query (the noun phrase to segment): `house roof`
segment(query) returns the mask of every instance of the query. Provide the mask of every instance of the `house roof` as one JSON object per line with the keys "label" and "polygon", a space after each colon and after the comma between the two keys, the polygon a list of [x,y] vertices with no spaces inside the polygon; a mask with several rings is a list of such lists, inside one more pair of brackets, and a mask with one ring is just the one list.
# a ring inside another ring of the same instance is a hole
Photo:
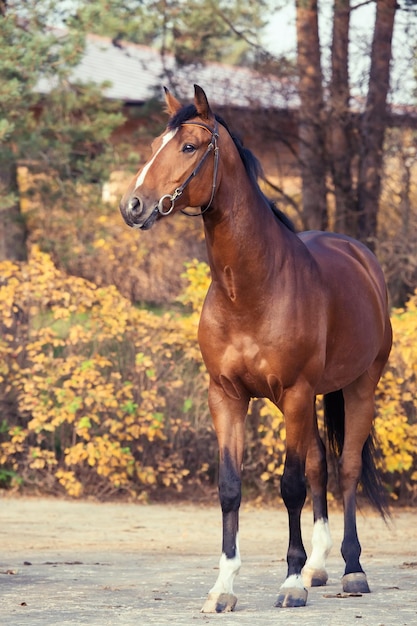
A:
{"label": "house roof", "polygon": [[[202,86],[206,91],[210,101],[219,106],[228,106],[245,108],[296,109],[300,106],[296,80],[285,79],[270,75],[262,74],[248,68],[211,62],[199,63],[193,65],[179,66],[172,54],[162,54],[154,48],[91,34],[86,36],[86,48],[80,63],[74,68],[71,75],[72,81],[82,83],[92,82],[98,84],[109,83],[103,90],[105,97],[127,103],[142,103],[153,97],[162,97],[162,85],[167,86],[172,89],[177,97],[185,101],[190,100],[194,82]],[[390,103],[389,107],[392,118],[411,120],[414,127],[417,114],[415,106],[402,106]],[[41,78],[37,85],[37,92],[48,93],[54,84],[54,79]],[[353,110],[362,110],[365,105],[362,99],[353,98],[351,104]],[[65,35],[65,31],[55,28],[57,34]],[[392,120],[393,125],[398,125],[398,121]]]}
{"label": "house roof", "polygon": [[[169,54],[162,55],[157,49],[89,34],[86,41],[86,49],[81,61],[74,69],[71,76],[74,82],[94,82],[100,84],[107,81],[110,85],[104,88],[104,94],[107,98],[121,100],[127,103],[143,102],[151,98],[162,94],[162,86],[167,85],[181,99],[190,99],[193,84],[197,83],[205,89],[211,102],[221,106],[225,105],[243,107],[253,106],[279,109],[298,106],[298,100],[294,83],[271,76],[261,74],[246,68],[211,62],[180,67],[176,63],[173,55]],[[38,87],[39,91],[47,92],[50,88],[50,84],[40,81]]]}

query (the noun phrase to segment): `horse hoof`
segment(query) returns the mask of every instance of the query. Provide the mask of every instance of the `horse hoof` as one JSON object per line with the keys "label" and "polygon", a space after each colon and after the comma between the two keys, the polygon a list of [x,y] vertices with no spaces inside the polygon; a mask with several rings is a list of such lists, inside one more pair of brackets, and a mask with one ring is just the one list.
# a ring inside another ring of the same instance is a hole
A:
{"label": "horse hoof", "polygon": [[278,608],[295,607],[300,607],[306,605],[308,592],[305,588],[303,589],[296,587],[287,588],[283,587],[280,591],[274,606]]}
{"label": "horse hoof", "polygon": [[235,607],[237,602],[237,598],[235,595],[227,593],[209,593],[207,598],[201,610],[202,613],[222,613],[229,612],[233,611]]}
{"label": "horse hoof", "polygon": [[370,593],[366,575],[364,572],[356,572],[347,574],[342,577],[342,583],[343,591],[349,593]]}
{"label": "horse hoof", "polygon": [[315,587],[322,586],[326,585],[328,579],[328,575],[325,569],[317,569],[306,567],[302,570],[303,583],[307,587]]}

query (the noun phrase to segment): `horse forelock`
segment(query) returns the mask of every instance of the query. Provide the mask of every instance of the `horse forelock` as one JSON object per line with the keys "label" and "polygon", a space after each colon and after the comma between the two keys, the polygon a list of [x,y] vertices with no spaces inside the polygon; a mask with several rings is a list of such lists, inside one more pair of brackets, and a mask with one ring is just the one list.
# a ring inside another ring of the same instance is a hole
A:
{"label": "horse forelock", "polygon": [[188,121],[198,116],[196,108],[194,104],[190,104],[183,107],[172,116],[171,117],[168,122],[168,129],[173,130],[180,127],[183,123]]}
{"label": "horse forelock", "polygon": [[[225,121],[220,116],[216,114],[215,117],[218,123],[224,126],[234,143],[242,160],[242,161],[249,176],[256,181],[261,177],[263,173],[261,164],[255,155],[247,148],[243,144],[242,140],[237,135],[233,134]],[[190,104],[184,106],[169,119],[167,127],[170,131],[180,127],[184,123],[198,116],[196,108],[194,104]]]}

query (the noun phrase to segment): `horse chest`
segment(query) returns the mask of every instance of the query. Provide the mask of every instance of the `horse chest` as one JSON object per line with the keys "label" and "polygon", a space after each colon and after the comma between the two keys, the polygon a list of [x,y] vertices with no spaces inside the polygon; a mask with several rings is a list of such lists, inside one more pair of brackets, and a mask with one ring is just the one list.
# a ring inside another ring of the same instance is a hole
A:
{"label": "horse chest", "polygon": [[[211,286],[201,316],[199,333],[200,345],[204,360],[211,377],[220,384],[229,397],[237,398],[246,393],[253,397],[266,397],[275,403],[279,402],[284,389],[291,386],[295,383],[303,368],[311,368],[311,358],[317,346],[320,325],[316,323],[307,324],[303,319],[303,308],[297,304],[297,299],[281,293],[277,295],[272,293],[267,297],[251,298],[252,292],[244,298],[230,268],[226,266],[223,273],[227,283],[227,290],[215,284]],[[320,367],[324,361],[325,345],[314,362],[313,373],[302,372],[313,378],[320,376]],[[306,317],[311,323],[311,313]]]}
{"label": "horse chest", "polygon": [[269,351],[252,336],[246,335],[232,340],[219,351],[217,361],[211,372],[221,385],[229,397],[239,398],[244,391],[255,397],[267,397],[277,404],[282,394],[283,385],[282,378],[279,372],[279,367],[273,361],[273,351],[269,355]]}

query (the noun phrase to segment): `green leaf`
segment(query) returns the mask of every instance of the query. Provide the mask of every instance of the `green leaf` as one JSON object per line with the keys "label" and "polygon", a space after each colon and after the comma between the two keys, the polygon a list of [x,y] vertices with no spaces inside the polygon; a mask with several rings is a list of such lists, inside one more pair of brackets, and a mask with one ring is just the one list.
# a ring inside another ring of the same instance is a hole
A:
{"label": "green leaf", "polygon": [[84,428],[88,429],[92,426],[90,418],[86,416],[83,416],[78,422],[78,427],[80,428]]}
{"label": "green leaf", "polygon": [[190,398],[188,398],[184,401],[183,406],[183,412],[186,413],[191,409],[193,405],[193,400]]}

